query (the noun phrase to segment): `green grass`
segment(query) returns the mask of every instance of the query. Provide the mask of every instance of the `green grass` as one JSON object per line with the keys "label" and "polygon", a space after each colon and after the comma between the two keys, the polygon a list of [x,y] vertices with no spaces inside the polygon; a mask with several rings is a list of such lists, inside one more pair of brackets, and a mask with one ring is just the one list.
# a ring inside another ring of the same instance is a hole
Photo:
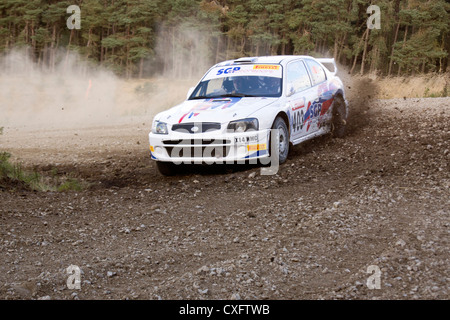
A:
{"label": "green grass", "polygon": [[83,184],[79,181],[73,178],[68,178],[68,179],[57,187],[57,191],[61,192],[68,191],[82,191],[84,188]]}
{"label": "green grass", "polygon": [[424,96],[426,98],[430,98],[445,97],[449,96],[449,91],[446,86],[442,91],[438,92],[436,92],[430,93],[430,89],[427,87],[426,86],[423,97]]}
{"label": "green grass", "polygon": [[[40,191],[56,191],[60,192],[71,191],[82,191],[87,185],[74,178],[70,177],[59,176],[57,168],[52,168],[50,172],[50,177],[44,177],[36,171],[29,172],[23,169],[20,164],[10,163],[11,154],[6,152],[0,152],[0,187],[11,189],[22,188]],[[3,135],[3,127],[0,127],[0,135]]]}
{"label": "green grass", "polygon": [[86,185],[74,178],[70,177],[59,176],[56,168],[52,169],[50,177],[45,177],[35,171],[31,171],[31,172],[24,170],[20,164],[12,163],[10,160],[11,154],[4,152],[0,152],[0,187],[8,189],[15,189],[20,188],[29,189],[37,191],[56,191],[60,192],[71,191],[80,191],[84,189]]}
{"label": "green grass", "polygon": [[20,184],[23,186],[27,186],[34,190],[40,189],[40,185],[41,179],[40,175],[36,172],[27,173],[23,170],[20,164],[14,164],[9,161],[11,155],[3,151],[0,155],[0,181],[7,181],[11,184]]}

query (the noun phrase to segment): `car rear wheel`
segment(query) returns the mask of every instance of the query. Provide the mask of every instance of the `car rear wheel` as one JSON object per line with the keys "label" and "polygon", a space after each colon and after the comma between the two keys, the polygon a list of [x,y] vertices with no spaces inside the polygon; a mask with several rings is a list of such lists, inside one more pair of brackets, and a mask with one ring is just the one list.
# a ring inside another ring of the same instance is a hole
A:
{"label": "car rear wheel", "polygon": [[[276,138],[275,142],[278,150],[279,162],[280,164],[284,163],[287,159],[289,151],[289,131],[287,126],[286,123],[282,117],[277,117],[274,122],[272,129],[277,129],[278,131],[279,132],[274,134],[273,137]],[[272,139],[272,134],[271,133],[271,137]],[[273,143],[271,143],[270,148],[272,144]]]}
{"label": "car rear wheel", "polygon": [[346,133],[347,123],[346,107],[345,102],[342,96],[336,96],[333,103],[333,107],[332,130],[333,136],[336,137],[340,138],[344,137]]}

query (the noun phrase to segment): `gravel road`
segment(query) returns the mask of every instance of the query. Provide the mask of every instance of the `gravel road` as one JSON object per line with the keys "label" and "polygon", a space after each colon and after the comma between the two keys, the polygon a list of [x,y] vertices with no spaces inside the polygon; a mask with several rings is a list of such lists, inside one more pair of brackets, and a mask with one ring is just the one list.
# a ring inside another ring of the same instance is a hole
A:
{"label": "gravel road", "polygon": [[[37,192],[26,190],[0,189],[0,299],[288,299],[449,299],[450,127],[450,98],[374,100],[368,93],[350,100],[352,109],[349,133],[343,140],[325,136],[295,147],[277,175],[264,177],[256,166],[185,167],[185,173],[172,177],[161,177],[149,156],[147,136],[152,119],[120,124],[61,129],[17,127],[6,127],[1,138],[1,149],[9,152],[27,168],[34,168],[46,175],[55,172],[70,175],[91,184],[85,191],[53,192]],[[80,272],[80,289],[69,289],[68,266],[76,266]]]}

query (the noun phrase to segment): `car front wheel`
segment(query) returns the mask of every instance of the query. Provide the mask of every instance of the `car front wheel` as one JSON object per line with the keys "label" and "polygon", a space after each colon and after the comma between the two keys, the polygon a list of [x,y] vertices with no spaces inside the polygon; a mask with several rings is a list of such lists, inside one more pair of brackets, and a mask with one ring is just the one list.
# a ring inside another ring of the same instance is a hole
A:
{"label": "car front wheel", "polygon": [[278,130],[272,133],[275,140],[275,144],[278,150],[279,162],[280,164],[284,163],[287,159],[289,151],[289,132],[286,123],[283,118],[277,117],[274,122],[272,129]]}

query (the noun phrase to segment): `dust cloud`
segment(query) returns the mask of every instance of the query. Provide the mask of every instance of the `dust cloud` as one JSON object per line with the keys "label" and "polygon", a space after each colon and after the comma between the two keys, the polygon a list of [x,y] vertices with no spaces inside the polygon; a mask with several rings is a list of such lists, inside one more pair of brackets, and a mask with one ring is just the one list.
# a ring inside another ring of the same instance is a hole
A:
{"label": "dust cloud", "polygon": [[212,59],[212,53],[217,45],[213,36],[214,32],[211,27],[197,26],[187,23],[183,23],[174,26],[166,23],[162,23],[158,28],[158,35],[155,50],[157,57],[159,74],[164,78],[183,79],[198,79],[214,64],[216,59]]}
{"label": "dust cloud", "polygon": [[[26,54],[26,50],[15,50],[0,57],[0,128],[27,128],[39,130],[96,126],[107,126],[119,124],[145,124],[150,131],[151,122],[155,114],[178,104],[185,100],[189,88],[196,85],[200,78],[215,61],[207,54],[211,39],[205,32],[184,26],[172,28],[162,25],[159,29],[156,46],[156,57],[151,61],[146,62],[147,70],[151,69],[151,78],[125,80],[102,67],[84,60],[75,53],[59,50],[55,57],[56,63],[53,67],[38,64]],[[344,83],[352,112],[351,116],[360,121],[371,102],[377,95],[377,88],[374,81],[369,78],[351,77],[345,67],[339,66],[338,74]]]}
{"label": "dust cloud", "polygon": [[57,53],[57,62],[53,68],[46,66],[39,66],[27,55],[25,50],[14,50],[0,59],[0,107],[1,113],[0,126],[25,126],[45,128],[51,127],[78,126],[109,121],[117,114],[116,93],[118,86],[118,79],[110,72],[94,67],[83,61],[75,54],[62,51]]}
{"label": "dust cloud", "polygon": [[49,129],[70,128],[124,124],[146,123],[150,131],[151,122],[155,114],[178,104],[185,100],[189,88],[195,85],[203,74],[211,66],[207,57],[207,49],[201,33],[194,29],[181,26],[175,29],[160,28],[157,39],[156,56],[150,61],[146,61],[144,68],[151,77],[139,79],[123,79],[102,67],[86,61],[75,53],[61,50],[55,55],[56,64],[51,68],[43,63],[39,65],[26,53],[27,49],[15,50],[0,57],[0,127],[11,128]]}
{"label": "dust cloud", "polygon": [[342,65],[338,65],[338,69],[337,76],[339,76],[343,83],[345,88],[346,98],[349,104],[348,127],[347,134],[352,134],[360,128],[368,125],[370,121],[370,117],[371,113],[369,113],[370,108],[374,105],[379,95],[379,91],[380,89],[376,81],[370,76],[351,75],[348,68]]}

